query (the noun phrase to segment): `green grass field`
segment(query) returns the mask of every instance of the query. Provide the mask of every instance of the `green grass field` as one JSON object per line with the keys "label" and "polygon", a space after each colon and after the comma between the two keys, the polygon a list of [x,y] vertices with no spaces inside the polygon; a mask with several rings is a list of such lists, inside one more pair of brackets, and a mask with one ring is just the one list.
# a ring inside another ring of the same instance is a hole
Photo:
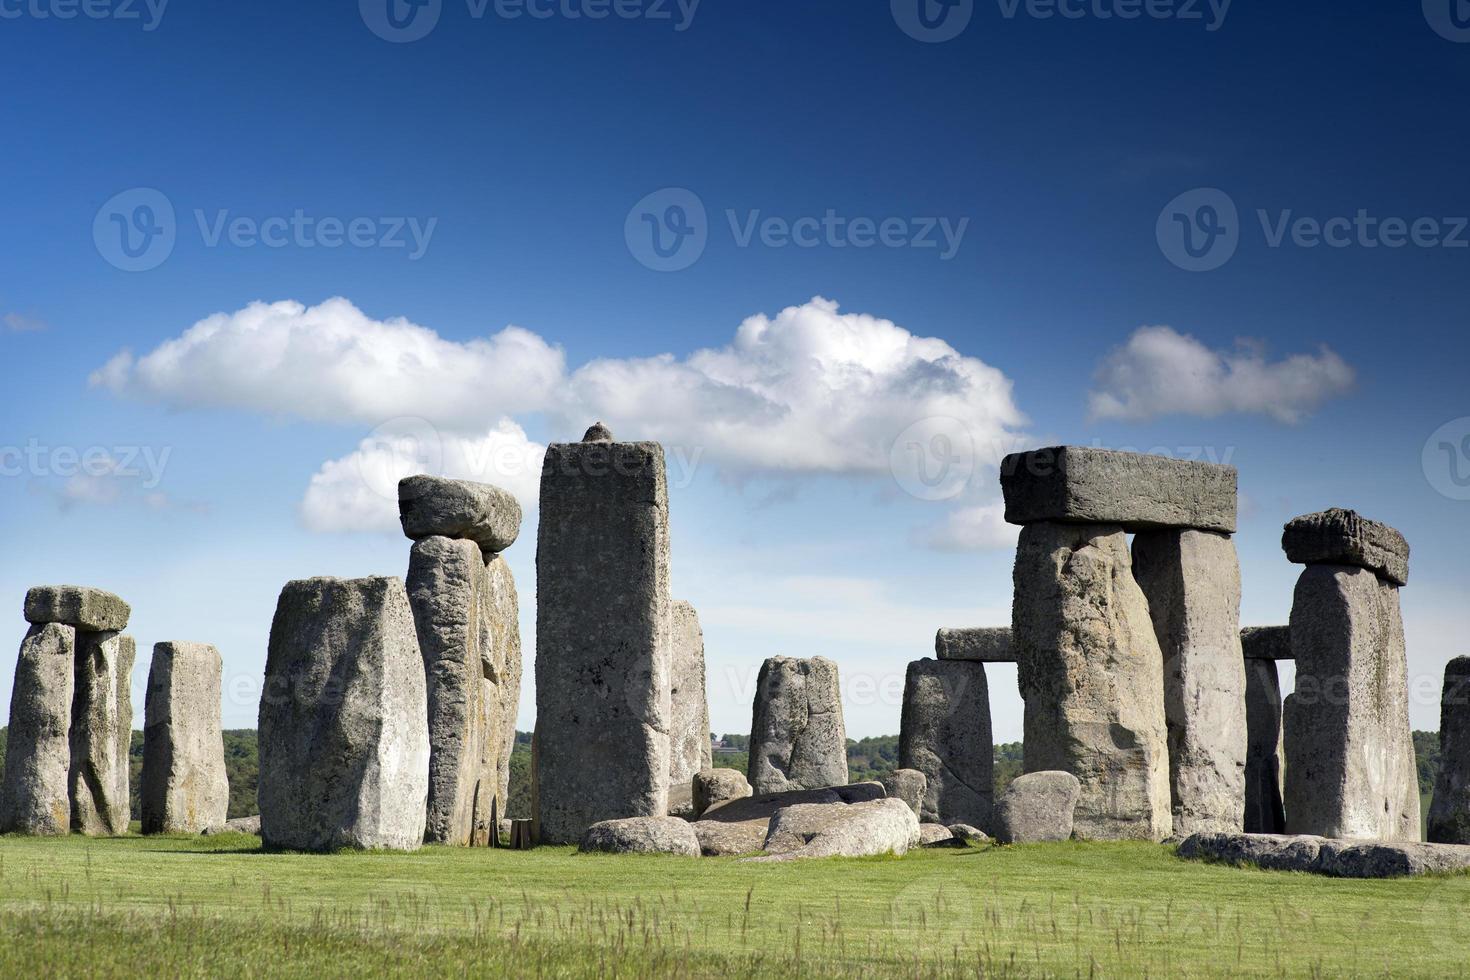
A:
{"label": "green grass field", "polygon": [[235,834],[204,838],[0,839],[0,976],[293,976],[411,974],[546,976],[1212,976],[1216,975],[1451,976],[1470,970],[1470,876],[1361,883],[1178,861],[1169,848],[1143,844],[1078,844],[920,851],[903,858],[835,859],[776,865],[740,864],[736,860],[578,854],[566,847],[531,851],[426,849],[416,854],[352,853],[319,856],[260,852],[258,838]]}

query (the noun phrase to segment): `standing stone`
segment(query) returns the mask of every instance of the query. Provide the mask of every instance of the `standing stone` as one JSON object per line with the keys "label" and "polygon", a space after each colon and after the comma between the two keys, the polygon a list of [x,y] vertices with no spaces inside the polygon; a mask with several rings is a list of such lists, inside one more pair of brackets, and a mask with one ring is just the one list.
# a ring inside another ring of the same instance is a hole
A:
{"label": "standing stone", "polygon": [[137,649],[133,638],[113,631],[79,631],[77,635],[70,740],[71,751],[70,774],[72,829],[88,835],[119,835],[127,833],[130,816],[129,752],[131,740],[131,672]]}
{"label": "standing stone", "polygon": [[1290,660],[1290,627],[1246,627],[1241,632],[1246,677],[1245,700],[1247,737],[1244,829],[1246,833],[1285,834],[1284,787],[1284,751],[1282,743],[1282,698],[1276,660]]}
{"label": "standing stone", "polygon": [[900,766],[921,772],[927,780],[919,813],[920,821],[947,824],[961,822],[988,829],[992,819],[994,757],[988,690],[984,663],[968,660],[920,660],[908,664],[901,717],[899,755]]}
{"label": "standing stone", "polygon": [[1296,660],[1296,689],[1284,707],[1286,760],[1285,801],[1288,833],[1336,838],[1367,838],[1396,841],[1420,839],[1420,806],[1416,763],[1409,723],[1406,650],[1397,587],[1368,570],[1346,565],[1312,564],[1305,569],[1297,582],[1291,614],[1291,648]]}
{"label": "standing stone", "polygon": [[288,582],[280,596],[272,626],[258,723],[260,766],[258,790],[262,839],[266,846],[318,851],[347,847],[416,850],[424,839],[429,753],[425,675],[405,586],[395,577],[352,579],[317,578]]}
{"label": "standing stone", "polygon": [[748,770],[755,795],[847,784],[849,778],[844,724],[837,665],[826,658],[773,657],[764,661],[758,676],[754,701]]}
{"label": "standing stone", "polygon": [[696,611],[690,603],[681,600],[672,603],[671,720],[671,751],[670,784],[688,786],[696,773],[712,766],[712,749],[706,688],[706,674],[703,636]]}
{"label": "standing stone", "polygon": [[1440,739],[1440,770],[1435,784],[1433,800],[1429,813],[1427,839],[1435,843],[1470,844],[1470,656],[1452,659],[1446,668],[1442,693]]}
{"label": "standing stone", "polygon": [[411,548],[407,588],[426,677],[430,751],[425,841],[462,846],[489,844],[492,809],[506,813],[506,794],[501,788],[501,765],[507,769],[514,736],[515,709],[519,694],[520,650],[515,583],[503,558],[493,555],[487,561],[476,542],[433,535],[416,542]]}
{"label": "standing stone", "polygon": [[11,700],[3,784],[0,788],[0,832],[64,836],[70,828],[69,776],[71,711],[75,662],[75,630],[69,626],[53,623],[32,625],[21,645]]}
{"label": "standing stone", "polygon": [[1241,578],[1235,546],[1227,534],[1189,529],[1140,530],[1133,544],[1134,575],[1145,596],[1163,657],[1164,704],[1168,738],[1173,827],[1174,835],[1185,836],[1198,832],[1238,832],[1242,827],[1245,802],[1245,769],[1247,749],[1246,681],[1239,629]]}
{"label": "standing stone", "polygon": [[538,832],[543,843],[576,843],[592,824],[605,820],[667,814],[670,761],[670,620],[668,504],[663,450],[657,443],[594,441],[548,446],[540,487],[540,525],[537,544],[536,744],[533,773]]}
{"label": "standing stone", "polygon": [[167,642],[155,644],[148,681],[145,705],[144,755],[140,796],[142,833],[197,833],[226,823],[230,789],[226,775],[221,723],[222,660],[217,649],[207,644]]}
{"label": "standing stone", "polygon": [[1054,769],[1072,773],[1082,785],[1075,820],[1075,832],[1080,839],[1166,839],[1171,831],[1168,749],[1163,702],[1163,661],[1144,595],[1134,579],[1126,536],[1121,526],[1036,523],[1021,529],[1014,572],[1013,639],[1018,657],[1018,680],[1025,703],[1024,764],[1027,773]]}

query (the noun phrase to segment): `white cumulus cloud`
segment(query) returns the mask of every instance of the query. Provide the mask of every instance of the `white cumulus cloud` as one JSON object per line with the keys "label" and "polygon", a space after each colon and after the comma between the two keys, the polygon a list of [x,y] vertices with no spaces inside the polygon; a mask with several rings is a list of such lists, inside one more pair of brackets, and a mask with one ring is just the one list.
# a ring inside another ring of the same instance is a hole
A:
{"label": "white cumulus cloud", "polygon": [[1316,354],[1297,354],[1270,362],[1260,344],[1239,340],[1233,350],[1211,350],[1195,338],[1166,326],[1145,326],[1135,331],[1124,345],[1110,352],[1096,370],[1096,387],[1089,395],[1090,412],[1095,419],[1146,420],[1173,413],[1209,417],[1230,413],[1262,413],[1284,423],[1296,423],[1331,398],[1347,394],[1355,383],[1355,370],[1324,344]]}
{"label": "white cumulus cloud", "polygon": [[1006,550],[1015,549],[1021,527],[1004,522],[1004,502],[997,502],[960,507],[950,512],[942,523],[924,530],[918,535],[920,543],[935,550],[956,552]]}

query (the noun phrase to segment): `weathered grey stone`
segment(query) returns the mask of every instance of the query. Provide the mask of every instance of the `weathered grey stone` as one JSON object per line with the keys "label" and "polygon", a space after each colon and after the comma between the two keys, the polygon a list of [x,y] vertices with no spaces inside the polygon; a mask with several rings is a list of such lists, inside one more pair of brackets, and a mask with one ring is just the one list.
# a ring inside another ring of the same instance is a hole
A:
{"label": "weathered grey stone", "polygon": [[260,816],[256,814],[227,820],[220,824],[205,828],[201,833],[205,835],[212,835],[225,832],[244,833],[259,836],[261,823]]}
{"label": "weathered grey stone", "polygon": [[145,700],[144,754],[140,793],[142,833],[197,833],[226,822],[229,798],[221,725],[222,657],[213,646],[197,643],[162,642],[154,645]]}
{"label": "weathered grey stone", "polygon": [[1313,565],[1303,571],[1296,586],[1291,616],[1291,646],[1296,658],[1296,689],[1284,704],[1285,802],[1288,832],[1335,838],[1399,841],[1420,839],[1420,811],[1417,770],[1408,715],[1407,658],[1397,587],[1367,570],[1348,565]]}
{"label": "weathered grey stone", "polygon": [[670,784],[668,798],[668,816],[677,817],[687,820],[695,820],[692,780],[687,780],[682,782]]}
{"label": "weathered grey stone", "polygon": [[1440,737],[1440,765],[1428,818],[1427,839],[1433,842],[1451,844],[1470,844],[1470,656],[1452,659],[1446,667],[1442,692]]}
{"label": "weathered grey stone", "polygon": [[1146,598],[1163,658],[1164,702],[1168,738],[1173,832],[1180,836],[1203,831],[1240,831],[1244,817],[1246,748],[1245,673],[1239,625],[1241,578],[1235,547],[1229,535],[1189,528],[1139,531],[1132,546],[1135,577]]}
{"label": "weathered grey stone", "polygon": [[735,798],[711,806],[700,816],[703,821],[741,822],[754,819],[769,820],[778,810],[795,805],[844,803],[849,805],[888,798],[882,783],[870,781],[859,783],[837,785],[808,790],[797,790]]}
{"label": "weathered grey stone", "polygon": [[400,522],[406,536],[415,540],[438,536],[475,541],[486,555],[497,554],[509,548],[518,537],[522,518],[521,506],[512,494],[494,485],[423,475],[402,478],[398,486]]}
{"label": "weathered grey stone", "polygon": [[694,816],[698,817],[706,812],[712,806],[729,800],[749,797],[754,793],[744,773],[734,769],[722,768],[701,770],[692,777],[692,799]]}
{"label": "weathered grey stone", "polygon": [[963,841],[957,841],[953,832],[947,827],[941,824],[931,823],[920,823],[920,846],[928,847],[943,846],[952,846]]}
{"label": "weathered grey stone", "polygon": [[981,844],[990,842],[991,838],[978,828],[968,824],[960,823],[951,824],[948,828],[954,838],[967,844]]}
{"label": "weathered grey stone", "polygon": [[742,821],[698,820],[690,824],[699,842],[702,856],[729,856],[754,854],[762,850],[769,825],[769,818],[758,818]]}
{"label": "weathered grey stone", "polygon": [[22,642],[16,667],[11,700],[3,784],[0,788],[0,831],[40,835],[64,835],[70,831],[70,733],[75,663],[76,632],[72,626],[52,623],[32,625]]}
{"label": "weathered grey stone", "polygon": [[657,443],[589,442],[548,446],[542,475],[537,549],[536,740],[534,791],[540,839],[552,843],[576,843],[590,825],[604,820],[667,814],[670,761],[670,623],[668,506],[663,450]]}
{"label": "weathered grey stone", "polygon": [[126,628],[130,614],[130,606],[118,596],[97,588],[64,585],[33,587],[27,593],[24,603],[24,615],[27,622],[34,624],[58,623],[89,631],[120,631]]}
{"label": "weathered grey stone", "polygon": [[1016,659],[1010,627],[987,627],[983,628],[942,628],[937,631],[935,647],[937,659],[944,660],[978,661],[984,663],[1014,663]]}
{"label": "weathered grey stone", "polygon": [[1252,864],[1266,869],[1305,872],[1345,878],[1386,878],[1455,872],[1470,868],[1470,847],[1450,844],[1343,840],[1301,835],[1217,834],[1196,834],[1182,843],[1177,853],[1182,858],[1237,864]]}
{"label": "weathered grey stone", "polygon": [[77,631],[75,677],[70,735],[71,755],[70,773],[72,829],[88,835],[120,835],[128,832],[130,814],[130,780],[129,751],[132,731],[131,674],[137,648],[132,637],[114,632]]}
{"label": "weathered grey stone", "polygon": [[1044,522],[1121,525],[1128,532],[1161,527],[1189,527],[1228,533],[1235,532],[1237,511],[1237,475],[1234,467],[1098,448],[1063,446],[1007,455],[1001,464],[1001,477],[1006,522],[1023,525]]}
{"label": "weathered grey stone", "polygon": [[585,443],[592,443],[596,442],[611,443],[615,441],[611,430],[599,420],[586,430],[581,441]]}
{"label": "weathered grey stone", "polygon": [[625,818],[598,822],[588,829],[581,840],[579,850],[585,852],[638,853],[657,853],[696,857],[700,856],[700,842],[690,823],[675,816]]}
{"label": "weathered grey stone", "polygon": [[921,820],[940,823],[963,822],[989,827],[993,802],[993,751],[989,699],[984,663],[965,660],[924,660],[908,664],[901,717],[899,752],[900,765],[921,772],[926,780],[922,804],[918,812]]}
{"label": "weathered grey stone", "polygon": [[671,747],[670,784],[687,786],[696,774],[712,765],[712,747],[706,689],[706,675],[703,636],[696,611],[690,603],[681,600],[671,603],[671,673],[670,690],[671,716],[670,739]]}
{"label": "weathered grey stone", "polygon": [[501,787],[503,767],[506,775],[514,737],[514,720],[520,681],[520,649],[516,591],[513,579],[504,559],[492,555],[487,561],[475,542],[436,536],[417,541],[411,549],[407,588],[426,676],[430,749],[426,842],[464,846],[489,844],[491,811],[506,812],[507,792]]}
{"label": "weathered grey stone", "polygon": [[996,841],[1008,844],[1066,841],[1072,837],[1075,826],[1074,820],[1082,794],[1082,784],[1071,773],[1058,771],[1039,771],[1016,777],[996,804],[994,821]]}
{"label": "weathered grey stone", "polygon": [[1241,631],[1241,641],[1243,656],[1248,660],[1261,660],[1278,661],[1294,659],[1290,645],[1290,626],[1269,626],[1267,627],[1244,627]]}
{"label": "weathered grey stone", "polygon": [[759,671],[753,707],[752,733],[749,744],[749,778],[756,795],[792,790],[816,788],[846,783],[848,776],[845,732],[837,665],[826,658],[773,657],[766,660]]}
{"label": "weathered grey stone", "polygon": [[263,841],[267,847],[320,851],[346,847],[416,850],[424,839],[429,753],[425,675],[405,586],[398,578],[376,577],[351,580],[320,578],[292,581],[282,590],[272,624],[258,724],[260,768],[258,789]]}
{"label": "weathered grey stone", "polygon": [[768,857],[748,860],[765,861],[837,856],[855,857],[884,854],[902,855],[920,843],[919,819],[906,804],[896,799],[880,799],[854,804],[801,804],[780,809],[771,818],[764,849]]}
{"label": "weathered grey stone", "polygon": [[1245,660],[1246,676],[1245,702],[1247,742],[1245,776],[1245,804],[1243,825],[1246,833],[1283,834],[1286,828],[1283,798],[1284,754],[1282,738],[1282,703],[1277,666],[1274,659],[1256,658]]}
{"label": "weathered grey stone", "polygon": [[1072,773],[1081,783],[1081,798],[1076,810],[1075,832],[1080,839],[1166,839],[1172,831],[1168,753],[1163,700],[1163,661],[1145,598],[1133,576],[1126,535],[1120,527],[1041,523],[1026,526],[1020,533],[1014,574],[1013,633],[1018,655],[1018,681],[1024,701],[1024,766],[1027,772],[1058,770]]}
{"label": "weathered grey stone", "polygon": [[889,797],[901,799],[922,819],[922,809],[926,794],[927,779],[924,773],[916,769],[900,768],[882,777],[881,781]]}
{"label": "weathered grey stone", "polygon": [[1301,564],[1349,565],[1366,569],[1399,586],[1407,585],[1409,546],[1402,534],[1390,526],[1364,518],[1352,510],[1335,508],[1296,518],[1286,524],[1283,532],[1282,545],[1289,561]]}

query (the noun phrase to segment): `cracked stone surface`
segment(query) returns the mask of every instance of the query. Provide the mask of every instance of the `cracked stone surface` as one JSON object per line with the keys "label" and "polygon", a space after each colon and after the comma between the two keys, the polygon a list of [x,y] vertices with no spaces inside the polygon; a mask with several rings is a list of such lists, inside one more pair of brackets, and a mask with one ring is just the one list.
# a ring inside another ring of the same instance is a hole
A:
{"label": "cracked stone surface", "polygon": [[923,773],[926,782],[919,812],[921,821],[943,824],[966,823],[988,829],[992,819],[994,767],[989,695],[984,663],[966,660],[922,660],[908,664],[901,717],[899,751],[900,765]]}
{"label": "cracked stone surface", "polygon": [[764,661],[757,680],[749,752],[750,781],[756,795],[842,784],[848,781],[846,742],[837,665],[822,657],[809,658],[773,657]]}
{"label": "cracked stone surface", "polygon": [[11,699],[3,784],[0,788],[0,833],[63,835],[69,833],[71,822],[69,783],[71,753],[70,734],[75,665],[76,631],[72,626],[52,623],[31,626],[22,642],[15,672]]}

